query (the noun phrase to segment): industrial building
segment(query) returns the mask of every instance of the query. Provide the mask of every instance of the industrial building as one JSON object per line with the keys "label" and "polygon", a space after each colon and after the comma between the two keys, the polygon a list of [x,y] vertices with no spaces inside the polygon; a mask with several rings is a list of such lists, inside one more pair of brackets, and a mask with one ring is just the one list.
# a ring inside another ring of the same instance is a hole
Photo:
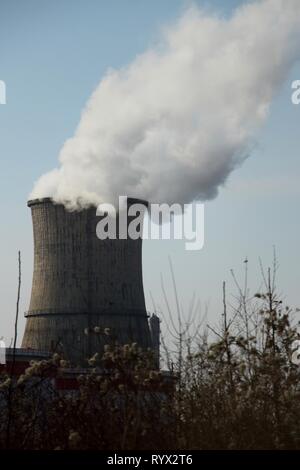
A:
{"label": "industrial building", "polygon": [[[99,220],[94,206],[77,211],[68,211],[63,204],[56,204],[49,198],[28,201],[32,213],[34,244],[34,268],[30,306],[25,315],[27,320],[22,345],[22,350],[36,350],[48,352],[58,352],[74,366],[86,366],[88,358],[103,350],[104,344],[116,341],[121,344],[136,342],[143,349],[152,349],[156,358],[157,366],[159,362],[159,318],[155,315],[148,317],[145,304],[142,273],[142,239],[123,239],[119,238],[100,240],[96,234],[96,227]],[[130,204],[140,202],[135,199],[128,199],[127,210]]]}

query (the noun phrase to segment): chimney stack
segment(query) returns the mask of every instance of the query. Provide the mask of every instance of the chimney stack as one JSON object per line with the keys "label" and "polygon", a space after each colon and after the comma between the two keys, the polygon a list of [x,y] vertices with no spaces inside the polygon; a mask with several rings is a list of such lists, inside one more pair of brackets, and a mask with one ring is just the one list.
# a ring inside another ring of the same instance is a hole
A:
{"label": "chimney stack", "polygon": [[[153,347],[145,304],[142,275],[142,239],[111,239],[101,240],[96,237],[96,226],[100,219],[96,214],[96,208],[92,207],[71,213],[61,204],[56,204],[49,198],[28,201],[32,214],[34,241],[34,268],[31,298],[29,310],[25,315],[27,318],[22,347],[62,353],[64,357],[73,364],[84,365],[87,359],[97,352],[108,342],[104,335],[94,334],[94,328],[98,326],[102,332],[108,328],[111,336],[121,344],[135,342],[144,349]],[[146,203],[133,199],[128,199],[128,208],[133,203]]]}

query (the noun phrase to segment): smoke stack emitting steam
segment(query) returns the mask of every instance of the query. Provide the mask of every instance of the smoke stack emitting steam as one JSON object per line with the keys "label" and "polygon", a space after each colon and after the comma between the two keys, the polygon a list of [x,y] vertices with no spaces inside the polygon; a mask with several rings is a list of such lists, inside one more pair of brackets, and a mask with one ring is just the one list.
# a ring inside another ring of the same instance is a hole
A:
{"label": "smoke stack emitting steam", "polygon": [[230,19],[209,15],[195,7],[187,11],[177,23],[164,30],[162,43],[139,56],[126,68],[108,72],[88,101],[74,136],[65,142],[59,157],[60,163],[58,168],[42,176],[35,186],[30,198],[52,197],[56,201],[75,208],[80,204],[97,204],[101,202],[115,202],[119,194],[148,199],[153,202],[188,203],[195,199],[203,200],[213,198],[232,170],[247,157],[250,144],[258,129],[265,121],[272,98],[282,84],[293,64],[300,57],[300,0],[262,0],[238,8]]}
{"label": "smoke stack emitting steam", "polygon": [[[209,16],[196,8],[191,9],[173,26],[165,31],[163,44],[138,57],[126,68],[108,73],[90,98],[75,134],[62,148],[59,168],[41,177],[30,196],[34,228],[35,256],[32,295],[22,347],[50,351],[59,350],[74,364],[81,363],[98,349],[99,338],[88,333],[96,328],[110,329],[121,343],[133,341],[143,347],[153,349],[158,367],[159,357],[159,319],[153,316],[149,326],[145,305],[142,278],[141,240],[98,240],[96,236],[96,209],[87,207],[104,202],[115,203],[120,195],[128,195],[132,198],[148,199],[152,202],[187,203],[193,200],[213,198],[230,173],[246,156],[255,133],[265,120],[272,99],[300,54],[300,0],[263,0],[239,8],[230,20]],[[80,212],[65,210],[83,208]]]}

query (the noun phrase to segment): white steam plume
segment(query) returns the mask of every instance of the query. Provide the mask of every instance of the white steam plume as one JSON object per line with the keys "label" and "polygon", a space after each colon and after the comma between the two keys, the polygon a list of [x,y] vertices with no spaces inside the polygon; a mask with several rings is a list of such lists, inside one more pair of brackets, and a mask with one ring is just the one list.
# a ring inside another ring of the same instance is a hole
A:
{"label": "white steam plume", "polygon": [[251,141],[266,118],[271,100],[285,79],[291,67],[300,56],[300,0],[260,0],[238,8],[230,19],[209,15],[195,7],[188,10],[178,22],[164,31],[161,43],[138,57],[126,68],[108,72],[88,101],[74,136],[65,142],[59,157],[60,167],[42,176],[36,184],[30,198],[50,197],[76,208],[80,204],[114,202],[119,195],[145,198],[153,202],[185,203],[195,199],[213,199],[230,173],[247,155]]}

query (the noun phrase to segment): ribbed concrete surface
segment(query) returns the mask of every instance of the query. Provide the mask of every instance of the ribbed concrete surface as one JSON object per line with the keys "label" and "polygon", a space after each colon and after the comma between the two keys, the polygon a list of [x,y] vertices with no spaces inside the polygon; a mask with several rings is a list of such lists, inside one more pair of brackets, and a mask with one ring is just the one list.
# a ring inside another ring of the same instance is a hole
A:
{"label": "ribbed concrete surface", "polygon": [[44,199],[29,202],[32,213],[34,240],[34,269],[31,299],[22,347],[46,350],[62,350],[67,358],[76,363],[82,363],[86,357],[90,356],[106,342],[103,337],[92,334],[86,335],[83,330],[97,326],[108,327],[116,339],[121,343],[134,341],[143,347],[153,347],[146,313],[142,277],[142,240],[99,240],[96,235],[96,226],[99,219],[96,215],[96,208],[91,208],[77,212],[68,212],[63,205],[54,205],[50,199]]}

